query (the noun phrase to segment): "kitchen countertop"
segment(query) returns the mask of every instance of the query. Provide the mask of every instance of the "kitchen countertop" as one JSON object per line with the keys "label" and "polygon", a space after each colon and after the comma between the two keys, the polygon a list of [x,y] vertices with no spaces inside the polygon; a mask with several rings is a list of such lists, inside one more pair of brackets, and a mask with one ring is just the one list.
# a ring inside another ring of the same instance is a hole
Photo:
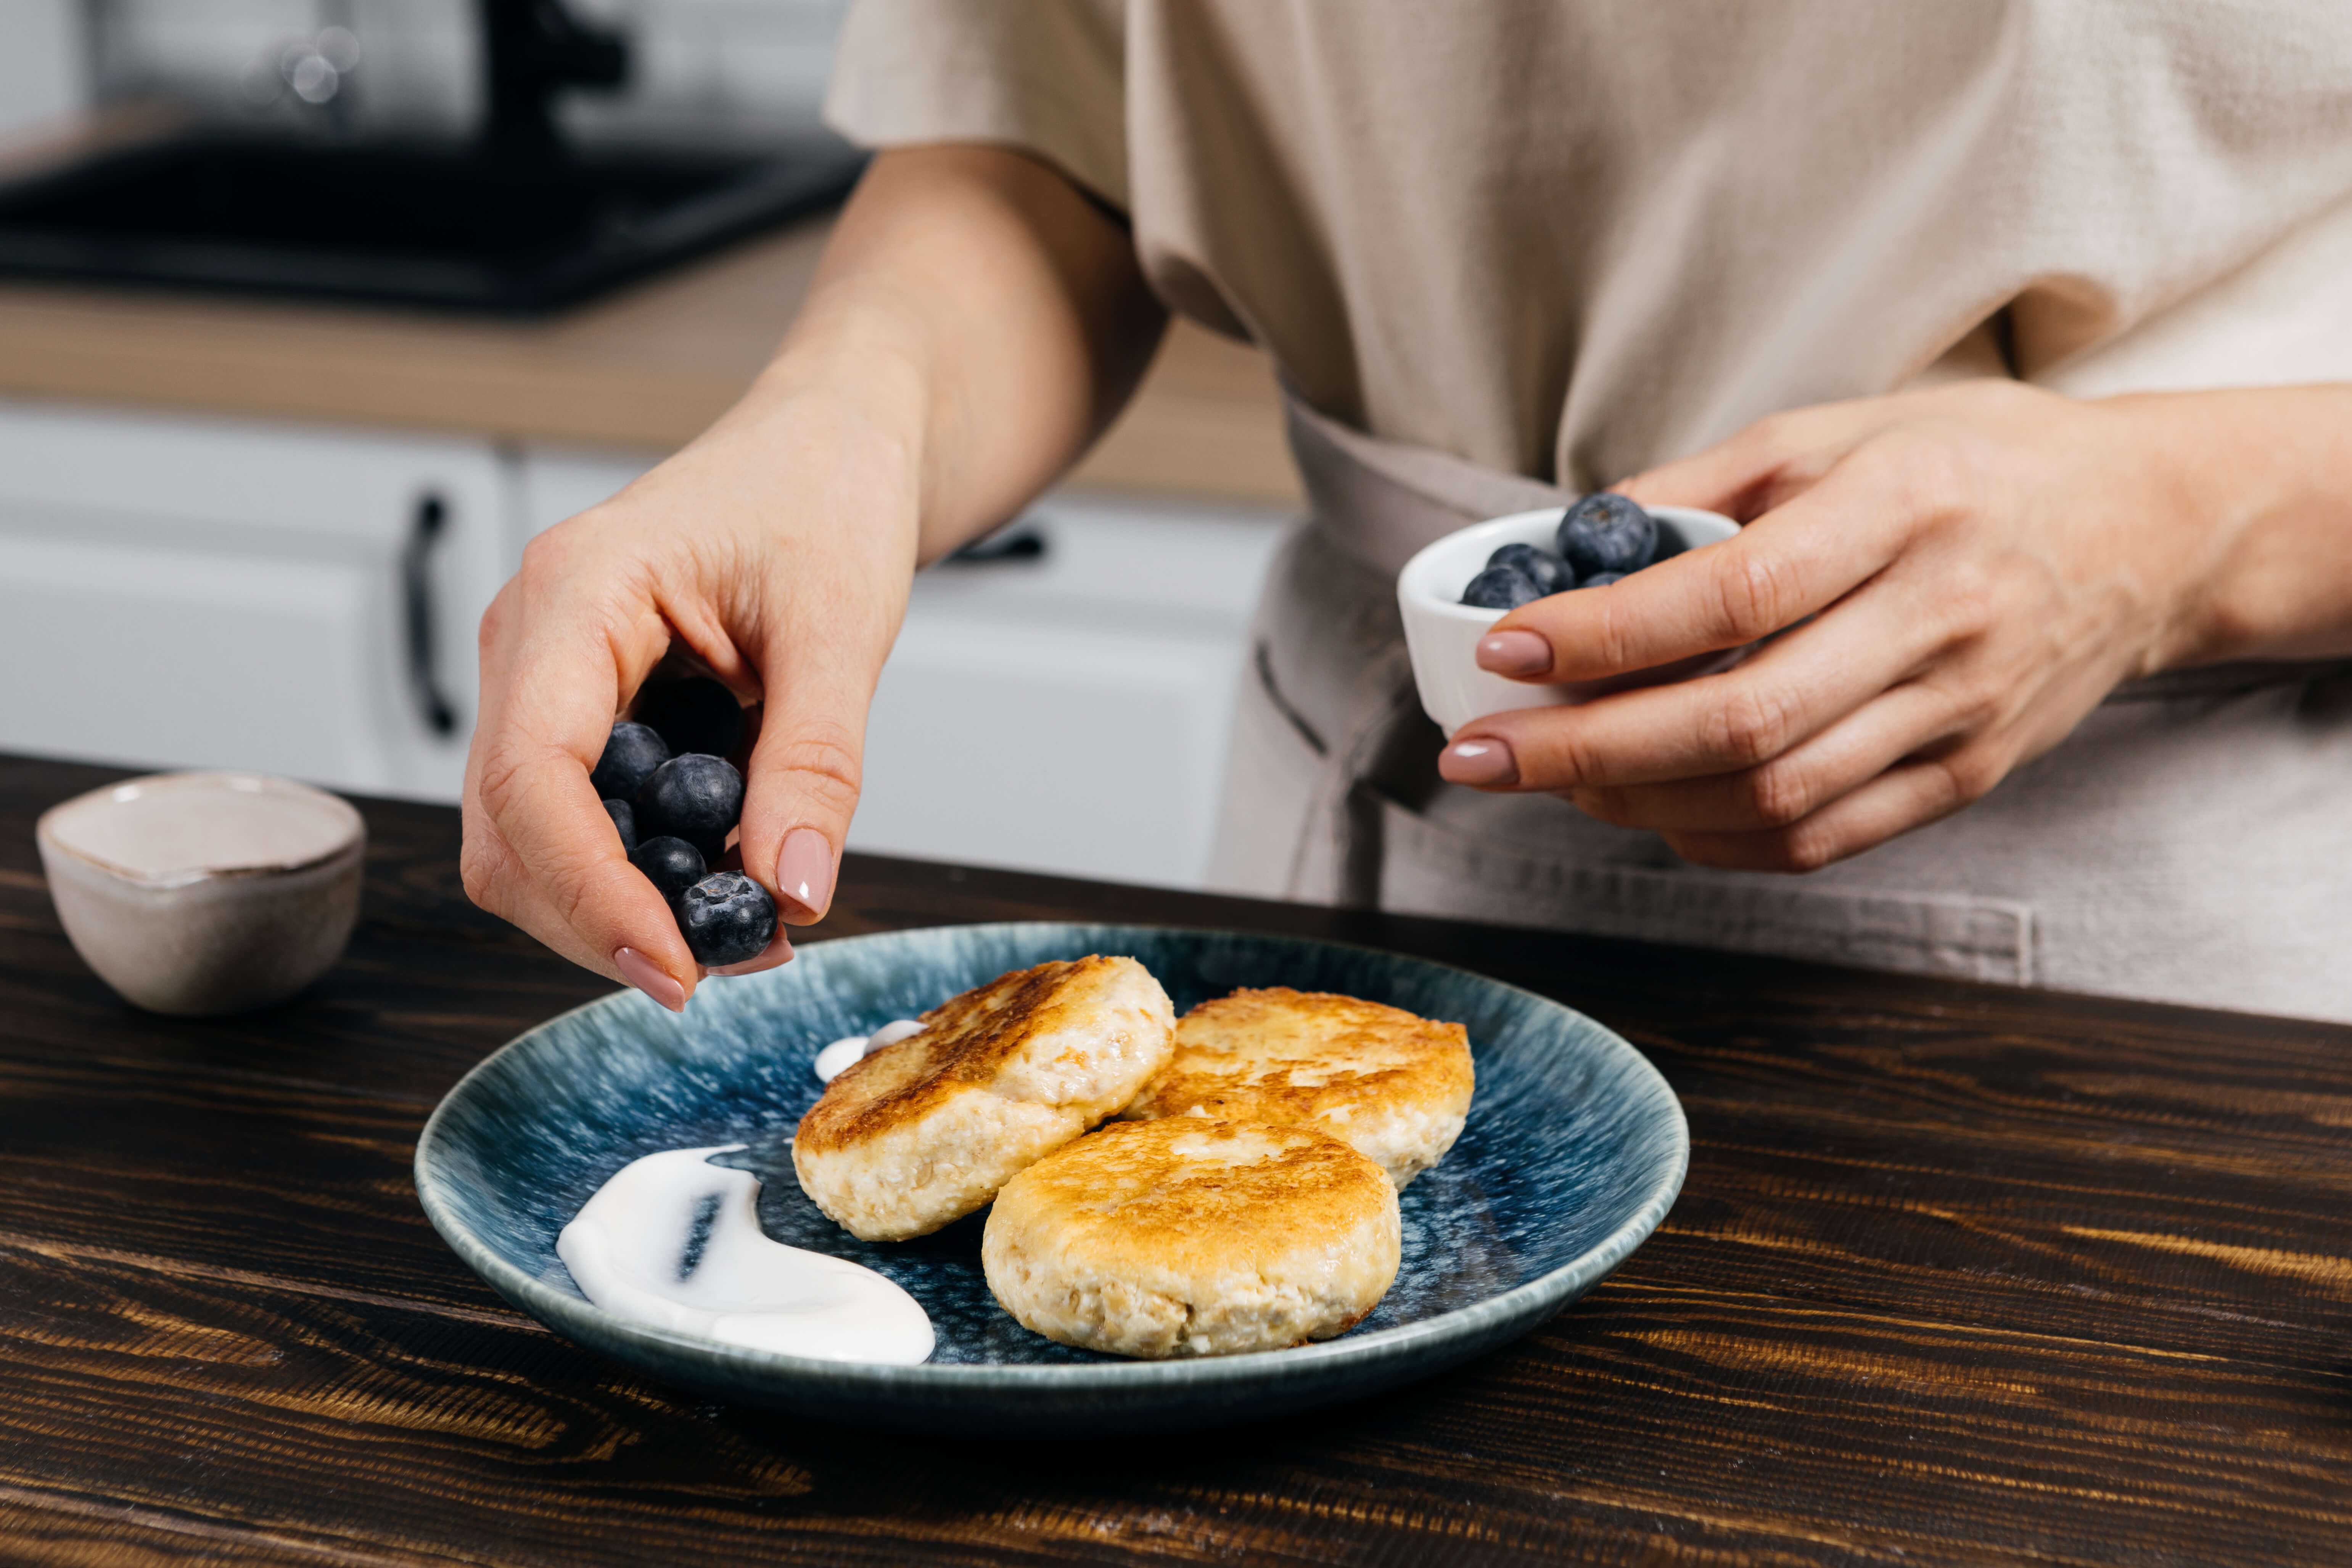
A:
{"label": "kitchen countertop", "polygon": [[[478,319],[413,310],[23,283],[0,284],[0,395],[471,437],[662,454],[688,441],[734,401],[769,358],[811,280],[831,219],[824,217],[758,237],[573,310],[538,322]],[[1261,354],[1178,321],[1133,404],[1069,479],[1079,488],[1187,494],[1222,500],[1295,505],[1300,492],[1283,439],[1277,390]]]}
{"label": "kitchen countertop", "polygon": [[1686,1189],[1662,1229],[1612,1278],[1528,1339],[1417,1388],[1265,1426],[1165,1439],[995,1445],[878,1437],[696,1403],[575,1349],[506,1307],[431,1232],[410,1187],[414,1140],[437,1097],[498,1043],[607,988],[464,903],[452,809],[362,801],[372,834],[364,917],[346,959],[310,993],[269,1013],[215,1022],[131,1012],[79,964],[53,920],[31,841],[38,809],[119,774],[65,763],[0,759],[0,1555],[10,1562],[326,1564],[823,1562],[1038,1564],[1076,1562],[1920,1563],[2352,1562],[2352,1029],[1836,970],[1790,963],[851,856],[838,908],[816,936],[1008,917],[1156,921],[1333,936],[1455,962],[1563,998],[1627,1034],[1682,1095],[1695,1143]]}

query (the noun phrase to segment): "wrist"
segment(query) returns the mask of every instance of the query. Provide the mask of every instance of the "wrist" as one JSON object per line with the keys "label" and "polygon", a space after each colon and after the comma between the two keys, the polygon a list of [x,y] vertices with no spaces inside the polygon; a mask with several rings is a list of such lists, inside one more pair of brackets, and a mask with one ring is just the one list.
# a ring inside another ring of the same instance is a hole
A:
{"label": "wrist", "polygon": [[2142,454],[2177,548],[2164,552],[2174,563],[2178,581],[2150,668],[2181,668],[2233,659],[2323,658],[2352,653],[2352,387],[2316,386],[2155,395],[2113,400],[2143,418]]}
{"label": "wrist", "polygon": [[693,515],[714,525],[727,519],[754,540],[804,545],[822,536],[836,537],[860,557],[877,552],[910,572],[919,551],[927,406],[920,371],[905,342],[887,321],[835,309],[813,321],[811,309],[739,401],[657,471],[693,474],[701,497]]}
{"label": "wrist", "polygon": [[2143,676],[2224,659],[2230,637],[2225,582],[2241,537],[2269,504],[2232,471],[2234,411],[2215,406],[2213,394],[2123,395],[2097,405],[2129,422],[2132,437],[2114,460],[2114,472],[2136,477],[2126,501],[2127,535],[2122,543],[2135,572],[2155,579],[2150,596],[2158,607],[2155,626],[2131,673]]}
{"label": "wrist", "polygon": [[931,355],[918,324],[877,302],[855,297],[858,290],[838,286],[813,296],[776,353],[728,418],[819,427],[844,444],[843,454],[907,493],[927,496],[926,454],[931,443]]}

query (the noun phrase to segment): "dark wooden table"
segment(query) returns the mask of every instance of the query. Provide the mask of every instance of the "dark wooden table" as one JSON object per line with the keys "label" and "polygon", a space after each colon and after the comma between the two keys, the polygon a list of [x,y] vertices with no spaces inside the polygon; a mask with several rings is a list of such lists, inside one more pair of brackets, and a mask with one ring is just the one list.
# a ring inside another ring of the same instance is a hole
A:
{"label": "dark wooden table", "polygon": [[1008,917],[1136,918],[1337,935],[1464,963],[1560,996],[1627,1033],[1675,1084],[1696,1140],[1688,1185],[1664,1227],[1611,1279],[1538,1333],[1428,1386],[1274,1425],[1178,1437],[1055,1446],[886,1438],[690,1403],[548,1334],[480,1286],[426,1226],[410,1186],[412,1142],[436,1098],[479,1056],[604,986],[468,908],[457,887],[454,811],[377,803],[364,920],[345,962],[309,994],[268,1014],[214,1023],[163,1020],[129,1010],[81,966],[54,921],[30,839],[37,809],[112,775],[88,767],[0,761],[0,1561],[113,1564],[1265,1562],[1288,1563],[2352,1563],[2352,1029],[1850,973],[1640,946],[858,858],[824,934]]}

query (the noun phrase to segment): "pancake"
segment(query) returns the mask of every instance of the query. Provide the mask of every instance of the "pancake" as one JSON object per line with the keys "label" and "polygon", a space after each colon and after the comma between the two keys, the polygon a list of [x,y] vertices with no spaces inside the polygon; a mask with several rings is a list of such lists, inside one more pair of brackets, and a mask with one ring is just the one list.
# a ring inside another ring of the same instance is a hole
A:
{"label": "pancake", "polygon": [[925,1235],[986,1205],[1006,1179],[1081,1134],[1128,1102],[1172,1052],[1172,1006],[1158,982],[1133,958],[1092,955],[1008,973],[923,1014],[924,1030],[860,1060],[839,1074],[799,1124],[792,1150],[802,1188],[825,1215],[865,1240],[893,1240]]}
{"label": "pancake", "polygon": [[1464,1127],[1475,1084],[1465,1029],[1356,998],[1278,988],[1241,990],[1195,1007],[1179,1023],[1175,1056],[1121,1114],[1135,1121],[1182,1116],[1312,1127],[1339,1138],[1384,1169],[1399,1190],[1445,1156]]}
{"label": "pancake", "polygon": [[1024,1327],[1066,1344],[1137,1358],[1202,1356],[1284,1348],[1343,1333],[1370,1311],[1393,1282],[1400,1262],[1400,1218],[1395,1189],[1381,1169],[1339,1141],[1307,1128],[1185,1119],[1115,1122],[1035,1163],[1003,1185],[986,1224],[981,1256],[995,1298]]}

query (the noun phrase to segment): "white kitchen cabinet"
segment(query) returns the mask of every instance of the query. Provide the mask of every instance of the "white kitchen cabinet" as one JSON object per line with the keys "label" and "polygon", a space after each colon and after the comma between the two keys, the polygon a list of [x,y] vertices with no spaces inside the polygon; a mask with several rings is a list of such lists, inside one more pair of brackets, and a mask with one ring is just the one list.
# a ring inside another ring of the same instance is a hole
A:
{"label": "white kitchen cabinet", "polygon": [[242,423],[90,412],[0,402],[0,658],[11,677],[0,685],[0,747],[137,765],[227,766],[281,773],[359,791],[454,799],[459,788],[476,690],[475,628],[511,552],[511,506],[499,457],[487,443],[388,438]]}
{"label": "white kitchen cabinet", "polygon": [[[144,765],[254,768],[351,790],[455,801],[477,699],[476,627],[530,535],[613,494],[650,458],[496,449],[487,443],[382,437],[257,424],[80,411],[0,401],[0,749]],[[1055,496],[1022,523],[1044,541],[1043,554],[922,573],[871,712],[864,797],[850,834],[854,847],[1169,885],[1197,885],[1205,868],[1249,618],[1282,519],[1265,511]]]}
{"label": "white kitchen cabinet", "polygon": [[937,566],[917,578],[906,623],[877,689],[867,742],[866,797],[851,831],[852,845],[893,852],[1030,868],[1121,881],[1197,887],[1206,872],[1234,707],[1244,667],[1249,617],[1281,526],[1276,518],[1051,498],[1024,522],[1047,543],[1042,558]]}
{"label": "white kitchen cabinet", "polygon": [[[863,797],[850,832],[853,847],[1161,885],[1198,886],[1207,865],[1233,707],[1245,661],[1248,621],[1284,520],[1277,513],[1204,505],[1055,496],[1038,504],[1021,525],[1044,540],[1042,556],[933,567],[917,577],[905,626],[880,682],[869,721]],[[524,532],[534,532],[601,500],[632,479],[641,465],[605,457],[533,453],[523,460]]]}

